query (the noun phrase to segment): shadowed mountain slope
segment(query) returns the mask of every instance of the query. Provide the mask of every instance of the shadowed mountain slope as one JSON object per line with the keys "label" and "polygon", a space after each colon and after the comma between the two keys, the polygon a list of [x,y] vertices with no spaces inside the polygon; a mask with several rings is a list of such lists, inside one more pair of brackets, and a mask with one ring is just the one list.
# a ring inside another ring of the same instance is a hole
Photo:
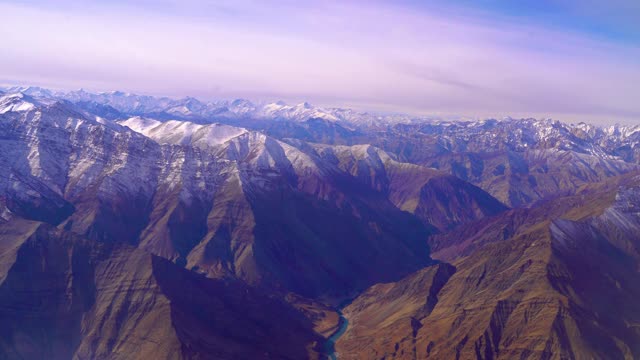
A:
{"label": "shadowed mountain slope", "polygon": [[397,208],[384,194],[360,185],[356,178],[316,156],[260,133],[218,124],[201,125],[185,122],[159,122],[141,118],[129,119],[121,124],[88,118],[64,102],[42,102],[26,95],[3,97],[10,104],[0,118],[0,162],[7,172],[0,180],[0,204],[6,220],[16,215],[53,224],[90,239],[105,243],[127,243],[214,278],[239,278],[251,284],[268,286],[313,297],[342,297],[380,281],[392,281],[430,263],[425,240],[435,229]]}
{"label": "shadowed mountain slope", "polygon": [[317,356],[315,349],[321,338],[313,332],[311,322],[289,304],[236,281],[212,280],[180,268],[166,260],[125,245],[102,244],[83,239],[73,234],[38,223],[15,220],[0,225],[1,238],[0,315],[3,321],[0,339],[0,352],[6,358],[55,359],[84,358],[137,359],[183,359],[206,358],[230,359],[245,358],[281,358],[296,359]]}

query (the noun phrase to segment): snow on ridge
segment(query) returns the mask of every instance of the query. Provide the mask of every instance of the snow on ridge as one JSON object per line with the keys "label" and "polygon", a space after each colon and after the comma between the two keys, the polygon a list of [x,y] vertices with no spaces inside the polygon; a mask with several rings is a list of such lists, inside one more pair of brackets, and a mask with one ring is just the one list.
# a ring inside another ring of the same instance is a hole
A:
{"label": "snow on ridge", "polygon": [[458,128],[474,128],[495,126],[499,123],[507,124],[512,123],[530,127],[534,126],[540,129],[542,139],[556,128],[564,127],[570,131],[581,131],[590,137],[600,137],[613,134],[619,141],[631,137],[640,137],[640,127],[619,125],[608,127],[601,127],[580,123],[576,125],[563,123],[550,119],[517,119],[509,117],[483,120],[464,118],[446,118],[413,116],[404,114],[379,114],[356,111],[348,108],[321,108],[305,102],[294,105],[289,105],[281,101],[266,103],[255,103],[245,99],[227,100],[204,102],[192,97],[174,98],[139,95],[117,91],[93,93],[82,90],[66,92],[57,92],[37,87],[14,87],[7,90],[11,92],[17,92],[32,96],[40,100],[42,96],[54,99],[64,99],[73,102],[89,101],[109,106],[129,116],[162,113],[177,117],[207,119],[211,121],[224,118],[235,118],[261,120],[272,120],[305,121],[315,118],[355,125],[368,126],[379,126],[401,124],[431,124],[437,126],[449,127],[455,124]]}
{"label": "snow on ridge", "polygon": [[28,96],[21,93],[10,93],[5,95],[0,98],[0,114],[4,114],[10,112],[20,112],[27,111],[31,110],[35,108],[37,104],[33,99],[28,98]]}
{"label": "snow on ridge", "polygon": [[222,144],[232,139],[248,132],[246,129],[220,124],[212,124],[202,125],[186,121],[172,120],[163,122],[153,119],[138,117],[134,117],[119,122],[120,125],[127,126],[132,130],[150,138],[161,144],[190,145],[204,148]]}
{"label": "snow on ridge", "polygon": [[148,130],[161,124],[161,122],[156,120],[137,116],[136,117],[132,117],[126,120],[120,121],[118,123],[123,126],[129,127],[133,131],[140,133],[144,135],[144,132]]}

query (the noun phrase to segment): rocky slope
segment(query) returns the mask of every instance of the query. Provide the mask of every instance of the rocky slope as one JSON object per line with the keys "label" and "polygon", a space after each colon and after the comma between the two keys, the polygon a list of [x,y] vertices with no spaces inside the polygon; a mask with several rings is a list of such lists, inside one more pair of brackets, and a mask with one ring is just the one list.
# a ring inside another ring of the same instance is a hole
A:
{"label": "rocky slope", "polygon": [[[511,207],[528,206],[539,200],[570,193],[583,184],[601,181],[639,168],[634,161],[628,162],[614,147],[606,146],[600,137],[581,137],[575,134],[580,128],[558,122],[527,119],[518,120],[508,119],[501,121],[491,121],[464,123],[448,123],[417,125],[398,125],[369,141],[395,154],[403,161],[432,167],[452,174],[481,188]],[[635,146],[634,136],[620,136],[617,144],[628,142],[629,146]],[[599,129],[599,135],[604,129]]]}
{"label": "rocky slope", "polygon": [[3,138],[1,161],[8,172],[0,181],[2,203],[10,213],[60,226],[67,230],[101,242],[126,242],[215,278],[234,277],[255,284],[263,284],[309,296],[342,296],[378,281],[387,281],[419,268],[430,262],[424,241],[431,230],[409,215],[396,208],[383,194],[359,186],[355,179],[338,168],[292,146],[259,133],[217,124],[201,125],[185,122],[157,122],[135,119],[119,123],[86,117],[64,102],[41,103],[21,93],[17,98],[3,97],[7,103],[0,127]]}
{"label": "rocky slope", "polygon": [[[422,325],[421,320],[429,315],[438,301],[438,293],[456,271],[455,267],[448,264],[438,264],[423,269],[395,283],[378,284],[368,289],[357,297],[343,312],[348,319],[349,323],[346,334],[341,337],[338,344],[338,351],[341,358],[358,358],[377,359],[386,357],[409,358],[417,358],[417,345],[416,337]],[[403,348],[397,345],[403,342]]]}
{"label": "rocky slope", "polygon": [[[469,226],[466,232],[475,234],[475,239],[462,248],[455,240],[466,236],[455,237],[450,245],[446,235],[440,236],[440,249],[455,246],[457,250],[452,252],[441,251],[452,265],[440,265],[422,270],[396,283],[375,286],[366,291],[344,310],[350,321],[350,328],[336,345],[344,358],[396,358],[401,359],[424,358],[496,359],[525,358],[637,358],[640,353],[640,335],[636,325],[640,315],[640,308],[634,300],[640,280],[637,273],[640,220],[636,209],[640,192],[640,176],[630,175],[582,189],[577,195],[548,202],[538,210],[520,209],[511,211]],[[436,276],[447,268],[446,275]]]}
{"label": "rocky slope", "polygon": [[479,188],[458,178],[432,168],[397,161],[392,155],[370,145],[336,146],[315,145],[317,151],[320,156],[357,178],[362,183],[385,194],[393,204],[402,210],[413,214],[425,224],[434,226],[440,231],[446,231],[468,222],[497,214],[508,209],[503,204]]}
{"label": "rocky slope", "polygon": [[640,261],[640,180],[636,154],[638,131],[633,127],[597,127],[527,119],[450,122],[366,114],[340,109],[322,109],[306,104],[256,104],[243,100],[204,103],[193,98],[171,99],[118,93],[93,94],[82,91],[62,94],[38,88],[9,89],[0,96],[0,293],[0,358],[318,358],[339,326],[338,303],[356,297],[343,311],[350,322],[335,346],[341,358],[381,359],[640,358],[638,290]]}
{"label": "rocky slope", "polygon": [[[206,221],[186,257],[188,265],[216,277],[229,274],[238,275],[251,283],[266,281],[309,296],[321,295],[330,289],[341,290],[335,284],[344,284],[343,291],[360,287],[361,279],[391,277],[429,261],[423,242],[429,231],[397,209],[383,196],[372,190],[357,189],[357,182],[339,169],[300,149],[258,133],[216,124],[206,125],[174,122],[135,124],[135,119],[120,123],[134,128],[160,144],[169,145],[184,145],[214,159],[220,159],[224,165],[223,178],[213,196],[211,209],[199,209],[201,220]],[[144,247],[152,251],[157,248],[157,242],[166,231],[153,217],[149,223],[154,227],[143,229]],[[350,255],[363,248],[387,270],[374,270],[361,260]],[[163,193],[160,198],[164,202],[171,197]],[[408,260],[405,265],[397,266],[401,259]],[[356,216],[362,220],[353,221]]]}
{"label": "rocky slope", "polygon": [[47,99],[64,99],[73,103],[85,113],[111,119],[125,119],[132,116],[146,116],[164,121],[174,119],[202,123],[224,123],[261,131],[280,140],[290,138],[311,142],[338,145],[371,144],[397,156],[400,161],[436,168],[477,185],[510,207],[528,206],[538,200],[568,193],[581,184],[598,181],[636,169],[640,152],[640,129],[636,126],[620,126],[600,127],[584,124],[568,124],[553,120],[513,119],[470,121],[445,121],[440,119],[397,115],[378,115],[337,108],[321,108],[305,103],[291,106],[284,103],[255,103],[245,100],[203,102],[189,97],[181,99],[160,98],[117,92],[94,94],[82,90],[66,93],[31,87],[8,89]]}
{"label": "rocky slope", "polygon": [[0,331],[0,352],[3,358],[53,359],[86,358],[132,359],[261,358],[297,359],[317,356],[321,337],[313,331],[311,322],[300,312],[287,303],[241,283],[209,279],[183,269],[163,259],[123,244],[99,244],[45,224],[15,219],[0,225],[0,313],[3,325]]}

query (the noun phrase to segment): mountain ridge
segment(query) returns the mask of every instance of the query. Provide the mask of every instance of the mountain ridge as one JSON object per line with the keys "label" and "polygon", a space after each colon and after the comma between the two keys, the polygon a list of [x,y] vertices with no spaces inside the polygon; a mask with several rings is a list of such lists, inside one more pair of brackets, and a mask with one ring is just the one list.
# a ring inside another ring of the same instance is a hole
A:
{"label": "mountain ridge", "polygon": [[[323,358],[323,343],[344,324],[337,310],[346,299],[354,300],[341,311],[350,322],[335,346],[338,354],[352,358],[600,358],[610,354],[629,359],[639,355],[635,325],[640,316],[635,302],[640,243],[638,147],[639,132],[633,127],[598,127],[547,120],[420,121],[411,123],[346,121],[348,110],[333,118],[314,117],[319,110],[306,102],[292,107],[280,102],[266,111],[245,100],[206,105],[193,98],[172,99],[136,96],[120,92],[93,94],[82,91],[67,97],[32,87],[0,95],[0,220],[0,316],[7,325],[0,337],[0,355],[40,358],[99,357],[235,358]],[[38,302],[29,294],[50,299]]]}
{"label": "mountain ridge", "polygon": [[[90,103],[108,106],[130,116],[149,114],[153,114],[164,119],[173,115],[178,120],[201,120],[225,113],[244,116],[253,113],[254,119],[269,120],[285,120],[302,121],[315,118],[341,122],[358,126],[375,126],[429,123],[446,125],[457,124],[471,124],[504,123],[521,120],[530,121],[556,122],[558,120],[526,118],[519,119],[506,116],[500,119],[493,118],[472,120],[457,117],[453,119],[443,119],[439,117],[419,116],[397,113],[389,114],[361,111],[340,107],[317,107],[307,102],[290,105],[283,101],[267,102],[263,101],[255,102],[245,99],[202,101],[194,97],[171,97],[143,95],[119,91],[89,92],[83,89],[70,91],[60,90],[55,91],[36,86],[10,86],[3,89],[5,93],[22,93],[36,97],[65,99],[74,103]],[[623,135],[640,131],[640,126],[622,125],[597,126],[582,122],[571,126],[590,136],[599,129],[604,129],[610,134],[616,133]]]}

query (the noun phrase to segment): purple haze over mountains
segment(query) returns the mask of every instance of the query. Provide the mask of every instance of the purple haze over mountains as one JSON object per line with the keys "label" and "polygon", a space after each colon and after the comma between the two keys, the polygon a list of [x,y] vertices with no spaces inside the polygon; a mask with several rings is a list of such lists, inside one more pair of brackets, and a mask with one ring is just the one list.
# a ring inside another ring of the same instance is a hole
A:
{"label": "purple haze over mountains", "polygon": [[640,81],[638,7],[635,1],[592,2],[588,1],[531,2],[465,1],[448,2],[320,1],[297,2],[281,0],[270,2],[248,1],[101,1],[84,2],[12,1],[0,3],[0,52],[0,81],[7,83],[27,83],[68,89],[88,86],[93,90],[119,89],[150,94],[205,97],[244,97],[267,100],[310,101],[320,105],[354,107],[361,109],[434,115],[551,117],[569,121],[632,122],[640,118],[637,102],[637,85]]}

